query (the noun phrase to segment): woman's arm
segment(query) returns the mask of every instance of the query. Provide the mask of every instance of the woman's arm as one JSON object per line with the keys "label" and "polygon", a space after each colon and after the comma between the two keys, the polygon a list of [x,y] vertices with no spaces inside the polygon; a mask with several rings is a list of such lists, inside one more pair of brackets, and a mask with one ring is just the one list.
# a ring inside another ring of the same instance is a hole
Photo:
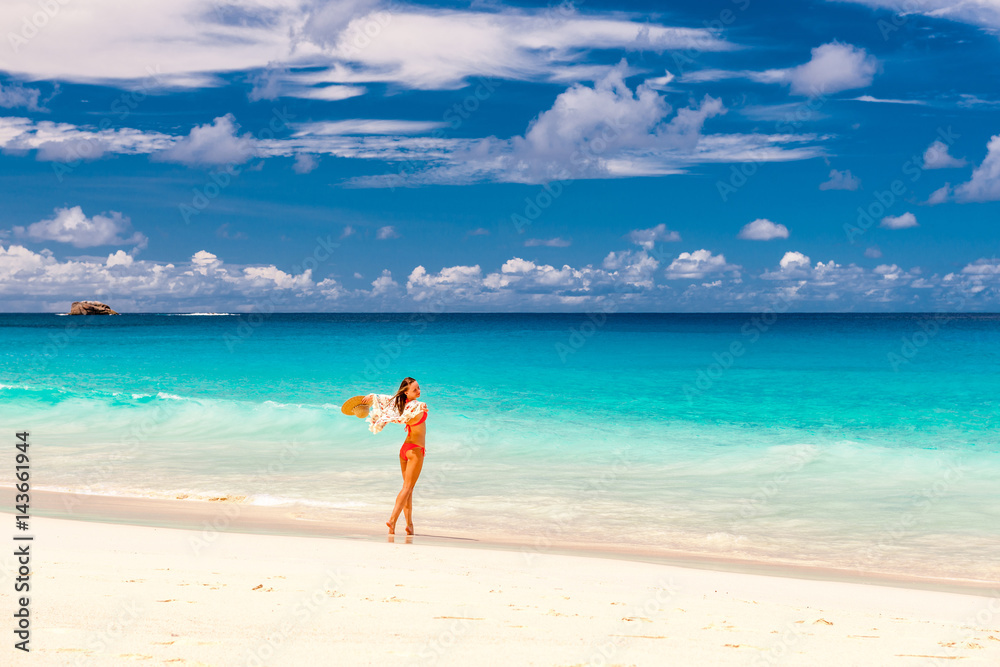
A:
{"label": "woman's arm", "polygon": [[413,418],[406,422],[410,427],[416,426],[422,424],[426,420],[427,416],[427,412],[426,410],[419,413]]}

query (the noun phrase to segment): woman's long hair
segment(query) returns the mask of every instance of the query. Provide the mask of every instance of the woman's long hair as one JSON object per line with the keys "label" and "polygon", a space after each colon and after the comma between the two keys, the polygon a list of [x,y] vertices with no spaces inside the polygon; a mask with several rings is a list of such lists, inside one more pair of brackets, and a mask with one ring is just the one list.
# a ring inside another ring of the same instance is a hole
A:
{"label": "woman's long hair", "polygon": [[405,405],[407,401],[406,393],[411,383],[416,382],[415,378],[409,377],[405,377],[402,381],[398,390],[393,398],[394,405],[398,414],[402,414]]}

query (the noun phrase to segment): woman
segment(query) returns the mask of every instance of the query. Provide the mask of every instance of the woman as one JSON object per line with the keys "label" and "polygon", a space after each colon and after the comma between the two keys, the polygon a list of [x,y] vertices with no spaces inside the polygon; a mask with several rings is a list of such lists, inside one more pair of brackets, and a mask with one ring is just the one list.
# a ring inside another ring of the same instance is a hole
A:
{"label": "woman", "polygon": [[372,433],[379,433],[387,423],[406,423],[407,436],[399,452],[403,486],[397,497],[390,519],[386,522],[390,535],[394,534],[396,523],[401,512],[405,513],[407,535],[413,535],[412,510],[412,493],[422,467],[425,451],[426,420],[428,409],[426,404],[416,400],[420,395],[420,386],[414,378],[406,377],[401,383],[395,395],[368,394],[361,403],[370,406],[369,414],[366,420]]}

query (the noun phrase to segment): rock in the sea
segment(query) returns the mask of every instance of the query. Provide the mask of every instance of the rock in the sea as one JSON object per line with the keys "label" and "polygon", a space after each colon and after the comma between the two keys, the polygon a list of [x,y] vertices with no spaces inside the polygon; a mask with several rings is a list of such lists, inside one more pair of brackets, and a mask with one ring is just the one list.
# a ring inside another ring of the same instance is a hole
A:
{"label": "rock in the sea", "polygon": [[116,312],[109,306],[101,302],[93,301],[79,301],[72,303],[71,309],[68,315],[119,315],[120,313]]}

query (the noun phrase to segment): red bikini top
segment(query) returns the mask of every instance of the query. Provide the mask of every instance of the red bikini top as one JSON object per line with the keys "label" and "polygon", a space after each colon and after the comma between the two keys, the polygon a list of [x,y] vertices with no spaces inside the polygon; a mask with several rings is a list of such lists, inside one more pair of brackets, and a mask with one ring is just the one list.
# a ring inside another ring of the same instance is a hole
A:
{"label": "red bikini top", "polygon": [[[424,410],[420,419],[414,426],[419,425],[424,422],[427,418],[428,413]],[[410,424],[406,424],[406,429],[407,433],[409,435],[411,426]]]}

